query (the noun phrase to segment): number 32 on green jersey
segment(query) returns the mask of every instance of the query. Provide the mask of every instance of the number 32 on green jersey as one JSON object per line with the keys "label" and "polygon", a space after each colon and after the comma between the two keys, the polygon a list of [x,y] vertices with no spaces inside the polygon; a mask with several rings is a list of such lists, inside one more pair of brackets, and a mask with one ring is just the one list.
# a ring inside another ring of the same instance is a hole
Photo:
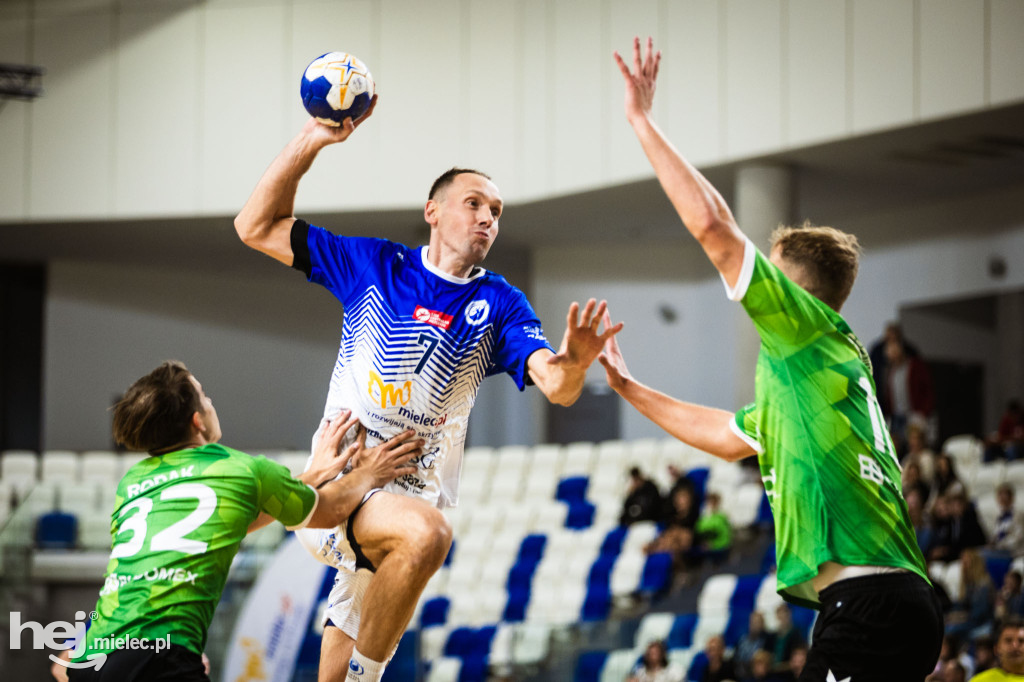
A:
{"label": "number 32 on green jersey", "polygon": [[[217,507],[217,496],[213,489],[206,485],[198,483],[180,483],[169,487],[161,492],[160,501],[187,499],[195,499],[198,504],[192,512],[169,526],[155,533],[150,540],[149,547],[151,552],[175,551],[190,555],[205,552],[208,543],[184,537],[199,527],[211,517]],[[122,508],[118,518],[122,520],[130,510],[137,511],[121,522],[118,537],[127,531],[131,531],[132,535],[127,541],[114,545],[110,558],[123,558],[133,556],[143,549],[148,533],[147,518],[153,508],[154,502],[151,498],[141,497]]]}

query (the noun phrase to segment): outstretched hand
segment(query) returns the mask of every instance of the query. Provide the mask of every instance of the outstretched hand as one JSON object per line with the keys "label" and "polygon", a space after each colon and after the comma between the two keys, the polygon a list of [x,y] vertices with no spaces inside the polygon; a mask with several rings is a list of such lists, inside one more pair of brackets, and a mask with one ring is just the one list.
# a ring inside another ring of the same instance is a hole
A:
{"label": "outstretched hand", "polygon": [[614,58],[625,80],[625,111],[627,119],[631,121],[647,116],[651,111],[661,56],[660,51],[653,53],[653,39],[648,36],[645,55],[641,58],[640,38],[635,36],[633,48],[633,68],[632,72],[618,52],[614,52]]}
{"label": "outstretched hand", "polygon": [[[606,379],[610,387],[617,392],[621,391],[629,381],[633,380],[633,376],[629,373],[616,338],[612,337],[606,341],[603,352],[598,356],[598,360],[606,370]],[[605,312],[605,325],[610,324],[610,317]]]}
{"label": "outstretched hand", "polygon": [[[623,321],[613,326],[607,311],[607,301],[601,301],[599,305],[594,299],[590,299],[585,306],[581,316],[578,302],[573,302],[570,306],[567,317],[567,327],[558,353],[547,359],[548,364],[579,368],[585,370],[590,366],[601,351],[607,341],[613,338],[624,326]],[[603,319],[605,323],[605,331],[599,335],[598,329]]]}
{"label": "outstretched hand", "polygon": [[358,119],[354,120],[350,117],[346,118],[339,126],[332,126],[324,124],[311,117],[304,126],[303,131],[312,141],[322,146],[343,142],[364,122],[373,114],[379,96],[374,95],[367,110]]}

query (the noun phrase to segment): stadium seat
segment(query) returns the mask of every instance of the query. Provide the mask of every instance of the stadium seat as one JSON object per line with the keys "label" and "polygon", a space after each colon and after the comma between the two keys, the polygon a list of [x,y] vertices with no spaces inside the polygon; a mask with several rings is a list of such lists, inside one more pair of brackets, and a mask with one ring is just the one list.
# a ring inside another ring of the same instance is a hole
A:
{"label": "stadium seat", "polygon": [[[698,596],[697,607],[698,612],[703,618],[706,614],[715,613],[724,613],[728,612],[731,600],[738,584],[738,576],[731,574],[718,574],[710,577],[706,580]],[[697,643],[703,645],[702,641]]]}
{"label": "stadium seat", "polygon": [[558,482],[555,495],[556,499],[568,504],[585,501],[589,480],[586,475],[572,475],[570,476],[565,476]]}
{"label": "stadium seat", "polygon": [[420,626],[424,629],[434,626],[443,625],[447,622],[447,616],[450,604],[449,598],[445,596],[439,596],[428,600],[424,603],[420,615]]}
{"label": "stadium seat", "polygon": [[111,532],[111,517],[109,511],[95,511],[79,518],[79,544],[84,550],[109,551],[112,543]]}
{"label": "stadium seat", "polygon": [[650,642],[658,640],[667,640],[677,616],[673,613],[666,613],[652,612],[644,615],[641,619],[634,637],[634,647],[638,649],[645,648]]}
{"label": "stadium seat", "polygon": [[634,649],[622,649],[610,652],[603,668],[600,678],[601,682],[623,682],[634,668],[638,662],[642,652]]}
{"label": "stadium seat", "polygon": [[613,596],[626,596],[635,594],[638,590],[646,561],[646,557],[641,552],[623,552],[618,558],[613,567],[610,578],[610,588]]}
{"label": "stadium seat", "polygon": [[590,651],[581,653],[578,657],[574,675],[574,682],[599,682],[602,670],[608,657],[608,653],[604,651]]}
{"label": "stadium seat", "polygon": [[116,486],[120,479],[119,457],[116,452],[106,451],[88,451],[81,454],[81,464],[82,480],[104,486]]}
{"label": "stadium seat", "polygon": [[632,552],[641,552],[644,546],[656,538],[658,531],[657,525],[652,521],[639,521],[628,526],[622,546],[623,553]]}
{"label": "stadium seat", "polygon": [[701,650],[705,647],[707,640],[713,636],[720,635],[724,633],[728,625],[729,619],[729,611],[718,612],[717,611],[705,614],[699,614],[697,622],[693,632],[693,637],[692,646]]}
{"label": "stadium seat", "polygon": [[692,647],[694,643],[694,634],[698,619],[697,614],[678,614],[674,620],[666,638],[666,645],[671,649],[688,649]]}
{"label": "stadium seat", "polygon": [[581,476],[589,476],[593,469],[595,458],[595,447],[593,443],[587,442],[576,442],[565,446],[565,453],[561,473],[562,478]]}
{"label": "stadium seat", "polygon": [[545,624],[522,624],[517,629],[513,645],[513,663],[519,665],[536,665],[546,658],[550,650],[551,628]]}
{"label": "stadium seat", "polygon": [[57,489],[55,500],[56,508],[72,513],[80,517],[98,510],[98,492],[95,483],[78,481],[74,482],[61,481]]}
{"label": "stadium seat", "polygon": [[424,661],[434,661],[442,656],[451,628],[444,626],[421,627],[419,634],[420,650],[420,658]]}
{"label": "stadium seat", "polygon": [[432,661],[430,665],[430,669],[427,675],[427,682],[459,682],[462,665],[462,660],[458,658],[445,656]]}
{"label": "stadium seat", "polygon": [[764,579],[764,575],[756,574],[754,575],[746,575],[738,577],[735,588],[729,602],[729,608],[733,610],[740,610],[751,611],[754,607],[757,595]]}
{"label": "stadium seat", "polygon": [[949,437],[942,446],[942,451],[952,458],[957,469],[963,473],[977,468],[981,464],[983,449],[983,444],[978,438],[970,434],[963,434]]}
{"label": "stadium seat", "polygon": [[564,528],[568,512],[568,506],[562,502],[554,500],[536,503],[536,514],[534,518],[534,528],[536,532],[549,532],[557,529]]}
{"label": "stadium seat", "polygon": [[671,585],[672,577],[673,559],[671,554],[666,552],[657,552],[647,556],[642,572],[638,589],[642,593],[648,595],[656,595],[666,592]]}
{"label": "stadium seat", "polygon": [[38,481],[39,465],[39,459],[35,452],[20,450],[6,450],[0,456],[0,479],[11,486],[16,490],[19,497],[23,497]]}
{"label": "stadium seat", "polygon": [[531,467],[533,468],[554,471],[556,480],[561,477],[566,452],[564,446],[556,444],[541,444],[533,447],[531,454]]}
{"label": "stadium seat", "polygon": [[1024,461],[1018,460],[1007,464],[1005,468],[1005,481],[1014,486],[1017,491],[1018,496],[1024,495]]}
{"label": "stadium seat", "polygon": [[582,530],[592,526],[596,517],[596,506],[585,500],[573,502],[568,504],[568,508],[565,519],[565,527],[571,529]]}
{"label": "stadium seat", "polygon": [[72,514],[55,510],[44,514],[38,518],[36,525],[35,541],[38,548],[43,549],[71,549],[75,547],[77,539],[77,518]]}
{"label": "stadium seat", "polygon": [[726,514],[733,528],[747,528],[758,522],[761,509],[762,500],[765,496],[764,487],[758,483],[742,483],[734,491],[723,493],[722,509]]}
{"label": "stadium seat", "polygon": [[972,478],[968,481],[970,497],[977,499],[982,496],[992,493],[1005,479],[1006,467],[1005,463],[1001,461],[997,461],[989,464],[983,464],[976,469]]}

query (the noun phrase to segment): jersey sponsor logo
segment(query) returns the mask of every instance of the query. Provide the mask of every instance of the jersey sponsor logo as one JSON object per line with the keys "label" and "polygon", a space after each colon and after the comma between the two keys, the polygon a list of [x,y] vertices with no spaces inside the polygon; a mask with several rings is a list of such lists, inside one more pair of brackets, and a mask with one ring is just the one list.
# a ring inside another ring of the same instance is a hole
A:
{"label": "jersey sponsor logo", "polygon": [[422,425],[430,427],[439,427],[445,424],[448,418],[448,412],[438,417],[433,417],[404,408],[399,408],[399,415],[418,425]]}
{"label": "jersey sponsor logo", "polygon": [[433,469],[437,457],[440,450],[440,448],[434,448],[434,449],[411,459],[409,463],[417,466],[423,469]]}
{"label": "jersey sponsor logo", "polygon": [[426,483],[414,474],[407,474],[393,481],[402,488],[415,494],[420,495],[426,487]]}
{"label": "jersey sponsor logo", "polygon": [[523,327],[523,331],[526,336],[531,339],[541,341],[546,341],[541,325],[527,325]]}
{"label": "jersey sponsor logo", "polygon": [[350,659],[349,666],[350,671],[357,675],[363,675],[365,669],[354,659]]}
{"label": "jersey sponsor logo", "polygon": [[412,381],[406,381],[401,386],[386,382],[375,372],[371,370],[369,374],[368,393],[371,398],[380,405],[382,409],[399,405],[408,405],[411,399]]}
{"label": "jersey sponsor logo", "polygon": [[414,311],[413,316],[417,321],[437,327],[443,330],[447,330],[450,326],[453,320],[452,316],[439,311],[430,310],[422,306],[417,305]]}
{"label": "jersey sponsor logo", "polygon": [[485,322],[489,316],[490,308],[488,301],[480,299],[469,303],[465,309],[464,314],[467,323],[473,326],[477,326]]}

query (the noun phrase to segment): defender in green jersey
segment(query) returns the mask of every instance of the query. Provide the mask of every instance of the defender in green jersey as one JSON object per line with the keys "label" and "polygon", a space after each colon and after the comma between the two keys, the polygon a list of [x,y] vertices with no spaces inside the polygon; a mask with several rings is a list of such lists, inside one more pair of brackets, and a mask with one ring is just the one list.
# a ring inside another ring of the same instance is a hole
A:
{"label": "defender in green jersey", "polygon": [[[332,528],[352,514],[368,491],[415,469],[406,464],[423,446],[410,430],[372,450],[364,450],[362,437],[353,445],[339,452],[343,436],[358,423],[345,414],[330,425],[318,443],[311,468],[297,480],[285,467],[262,456],[254,457],[218,444],[222,434],[216,411],[199,383],[180,362],[166,362],[131,386],[114,409],[114,437],[131,449],[148,451],[151,456],[132,467],[119,483],[111,524],[112,550],[92,627],[72,652],[69,680],[207,680],[201,657],[210,623],[239,544],[262,511],[293,529],[304,527]],[[332,481],[351,460],[354,466],[349,476]]]}
{"label": "defender in green jersey", "polygon": [[801,682],[833,680],[922,680],[934,667],[942,637],[942,615],[902,497],[899,466],[877,402],[867,353],[839,312],[855,281],[859,256],[857,238],[827,227],[779,228],[768,259],[744,236],[719,192],[671,146],[650,116],[660,58],[649,39],[643,56],[639,39],[635,39],[632,71],[616,52],[615,58],[626,83],[625,113],[671,202],[722,277],[730,298],[742,304],[761,338],[755,381],[756,402],[735,413],[676,400],[636,381],[629,373],[616,340],[610,338],[601,357],[610,386],[646,416],[683,442],[730,461],[756,455],[775,519],[779,593],[788,601],[821,609]]}

